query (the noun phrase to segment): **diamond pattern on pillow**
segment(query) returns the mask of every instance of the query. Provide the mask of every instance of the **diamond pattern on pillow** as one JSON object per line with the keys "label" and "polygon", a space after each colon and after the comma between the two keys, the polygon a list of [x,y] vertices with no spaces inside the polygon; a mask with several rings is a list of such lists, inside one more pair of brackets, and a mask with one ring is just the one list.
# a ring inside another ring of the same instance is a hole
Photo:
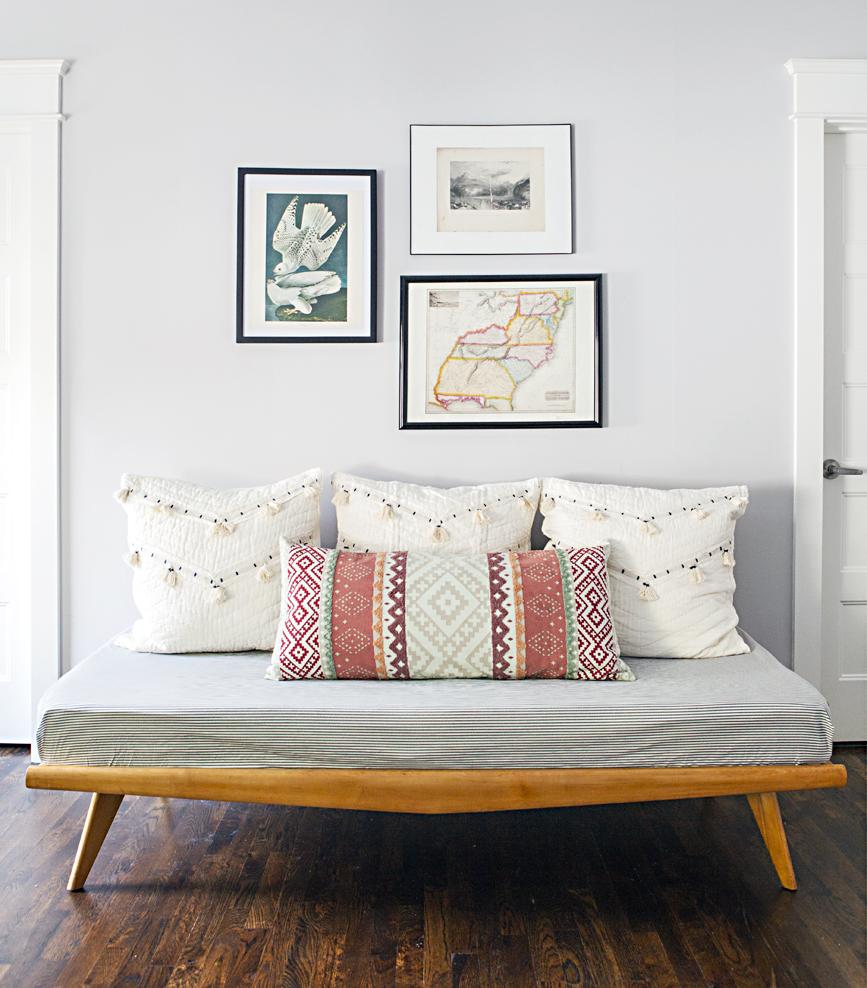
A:
{"label": "diamond pattern on pillow", "polygon": [[633,675],[620,659],[617,638],[609,611],[605,548],[597,547],[568,550],[482,553],[458,555],[416,551],[360,554],[291,544],[282,539],[283,596],[280,623],[268,677],[275,680],[308,679],[560,678],[594,680],[631,680]]}

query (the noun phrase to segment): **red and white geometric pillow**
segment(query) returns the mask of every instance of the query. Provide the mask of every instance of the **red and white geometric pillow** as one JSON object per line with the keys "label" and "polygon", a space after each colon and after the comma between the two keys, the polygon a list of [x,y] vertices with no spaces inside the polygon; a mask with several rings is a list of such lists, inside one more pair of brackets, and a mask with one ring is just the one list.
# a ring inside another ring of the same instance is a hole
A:
{"label": "red and white geometric pillow", "polygon": [[610,612],[605,547],[445,556],[430,551],[355,553],[281,541],[283,588],[281,614],[269,679],[332,679],[555,678],[628,681],[634,678],[622,660]]}

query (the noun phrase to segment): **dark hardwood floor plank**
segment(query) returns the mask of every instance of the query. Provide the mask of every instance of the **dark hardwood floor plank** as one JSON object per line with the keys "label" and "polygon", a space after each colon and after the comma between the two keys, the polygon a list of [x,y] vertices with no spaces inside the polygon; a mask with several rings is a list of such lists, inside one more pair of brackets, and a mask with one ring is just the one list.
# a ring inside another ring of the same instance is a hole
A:
{"label": "dark hardwood floor plank", "polygon": [[772,966],[767,956],[757,957],[749,937],[742,936],[743,928],[739,923],[740,907],[737,884],[715,861],[711,844],[694,848],[681,842],[672,821],[679,818],[695,832],[701,830],[701,821],[714,801],[702,800],[655,808],[650,805],[642,808],[642,831],[650,836],[649,855],[669,915],[685,947],[694,958],[704,980],[710,984],[733,985],[743,988],[763,988],[768,982],[767,973]]}
{"label": "dark hardwood floor plank", "polygon": [[655,988],[696,988],[708,984],[697,974],[685,981],[676,974],[660,937],[654,930],[644,930],[636,933],[635,938],[638,944],[647,973],[649,983]]}
{"label": "dark hardwood floor plank", "polygon": [[[700,984],[702,979],[700,968],[691,948],[685,941],[682,931],[673,920],[664,898],[664,888],[659,884],[652,860],[651,840],[640,825],[642,806],[626,807],[603,807],[596,818],[595,835],[617,895],[625,910],[628,926],[632,936],[653,931],[657,939],[640,939],[644,951],[653,948],[658,940],[666,959],[659,958],[660,970],[670,965],[683,984]],[[626,825],[614,815],[625,811],[630,819]]]}
{"label": "dark hardwood floor plank", "polygon": [[240,988],[254,983],[266,936],[265,929],[251,929],[247,927],[225,927],[213,938],[201,964],[201,975],[194,980],[198,988]]}
{"label": "dark hardwood floor plank", "polygon": [[451,988],[482,988],[481,971],[478,956],[473,954],[457,953],[452,955],[451,972]]}
{"label": "dark hardwood floor plank", "polygon": [[[246,849],[261,817],[261,808],[257,807],[250,813],[236,814],[236,804],[217,804],[226,808],[213,841],[207,842],[202,853],[203,867],[215,866],[217,870],[212,883],[193,896],[194,900],[204,899],[208,907],[200,910],[201,919],[192,928],[180,952],[180,962],[175,963],[170,984],[198,983],[203,975],[204,953],[229,929],[237,927],[250,928],[245,925],[249,912],[251,897],[259,876],[251,877],[247,869],[249,857],[240,850]],[[260,867],[265,864],[259,859]]]}
{"label": "dark hardwood floor plank", "polygon": [[[738,831],[738,821],[743,818],[745,824],[750,814],[739,814],[740,804],[732,806],[721,800],[713,814],[703,819],[700,830],[691,820],[677,819],[673,821],[682,842],[693,860],[693,866],[703,887],[711,889],[714,895],[720,896],[721,875],[725,876],[723,888],[729,890],[727,899],[723,899],[718,907],[730,918],[743,911],[754,920],[771,949],[779,970],[798,985],[850,984],[851,974],[829,954],[816,935],[815,927],[808,917],[816,904],[801,882],[800,891],[794,894],[780,888],[770,867],[751,866],[744,846],[754,837],[751,832],[744,833],[745,840],[733,846],[726,836]],[[709,842],[717,852],[712,857],[705,852]]]}
{"label": "dark hardwood floor plank", "polygon": [[537,988],[562,985],[607,988],[864,988],[867,983],[867,833],[867,765],[863,748],[841,748],[835,756],[851,773],[846,789],[784,794],[780,801],[800,887],[797,893],[781,891],[745,799],[736,798],[492,814],[429,817],[135,798],[125,799],[83,893],[68,894],[64,887],[88,804],[88,794],[33,792],[22,787],[29,752],[0,747],[0,988],[123,988],[127,986],[309,988]]}
{"label": "dark hardwood floor plank", "polygon": [[532,957],[527,937],[522,935],[492,937],[488,942],[485,953],[479,955],[481,973],[488,986],[509,986],[509,988],[541,988],[534,975]]}
{"label": "dark hardwood floor plank", "polygon": [[447,938],[447,930],[446,917],[448,909],[448,893],[442,888],[429,888],[425,890],[424,905],[424,934],[423,985],[427,988],[448,988],[451,980],[451,950]]}
{"label": "dark hardwood floor plank", "polygon": [[625,908],[597,842],[593,829],[594,817],[584,814],[572,814],[570,820],[574,836],[571,843],[580,872],[580,877],[570,897],[575,920],[569,925],[581,934],[588,927],[600,929],[599,937],[607,944],[615,947],[618,967],[627,986],[651,984],[646,979],[646,968],[642,958],[642,952],[633,934]]}
{"label": "dark hardwood floor plank", "polygon": [[[90,940],[96,951],[100,939],[111,935],[112,926],[126,930],[127,935],[126,952],[114,951],[115,964],[110,976],[119,983],[134,979],[140,971],[143,957],[159,963],[158,945],[171,927],[172,906],[186,899],[186,907],[196,914],[197,896],[193,878],[205,852],[205,840],[196,840],[197,831],[185,831],[189,810],[164,801],[143,798],[139,801],[141,814],[151,837],[142,847],[135,838],[129,838],[136,851],[124,865],[125,877],[106,876],[107,885],[92,887],[86,895],[106,895],[108,906],[103,920],[94,930]],[[220,804],[207,804],[209,810],[208,823],[218,831],[222,824],[223,808]],[[165,966],[173,970],[177,957],[164,954]],[[164,874],[171,876],[165,885],[153,876]],[[190,840],[177,839],[184,832],[190,833]],[[169,902],[164,906],[162,898],[169,895]],[[131,908],[134,900],[138,908]]]}
{"label": "dark hardwood floor plank", "polygon": [[[317,935],[308,933],[311,922],[308,886],[320,852],[320,844],[316,826],[316,814],[312,811],[289,810],[296,820],[291,843],[284,850],[272,855],[276,858],[265,866],[269,872],[278,867],[278,885],[274,888],[264,888],[261,894],[275,899],[268,926],[269,934],[263,954],[258,983],[266,986],[302,983],[305,965],[296,963],[293,953],[299,943],[304,954],[311,949],[309,943]],[[317,921],[322,922],[324,916],[320,913]]]}
{"label": "dark hardwood floor plank", "polygon": [[530,949],[531,961],[536,982],[546,988],[562,988],[565,984],[565,977],[563,969],[563,960],[558,945],[557,937],[548,914],[536,912],[529,924],[527,939]]}
{"label": "dark hardwood floor plank", "polygon": [[424,906],[423,901],[417,904],[403,904],[398,907],[397,924],[397,948],[395,962],[395,988],[415,988],[423,983],[425,942],[424,923]]}
{"label": "dark hardwood floor plank", "polygon": [[287,955],[285,968],[282,973],[282,984],[296,988],[331,988],[335,983],[339,962],[344,946],[342,939],[325,936],[322,926],[327,924],[326,918],[329,908],[325,903],[315,904],[305,903],[301,911]]}

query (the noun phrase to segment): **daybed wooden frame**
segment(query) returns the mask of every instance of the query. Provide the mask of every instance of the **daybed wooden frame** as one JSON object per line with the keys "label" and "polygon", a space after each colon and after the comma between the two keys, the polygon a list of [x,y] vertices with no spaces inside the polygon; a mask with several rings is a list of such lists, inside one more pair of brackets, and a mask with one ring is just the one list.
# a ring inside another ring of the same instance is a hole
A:
{"label": "daybed wooden frame", "polygon": [[133,795],[229,801],[341,809],[432,814],[499,811],[734,795],[746,795],[782,887],[794,891],[797,886],[776,792],[841,787],[846,784],[846,768],[829,762],[821,765],[660,768],[468,770],[250,769],[221,768],[95,767],[42,764],[29,767],[25,785],[33,789],[93,792],[92,798],[67,888],[71,891],[81,890],[125,794]]}

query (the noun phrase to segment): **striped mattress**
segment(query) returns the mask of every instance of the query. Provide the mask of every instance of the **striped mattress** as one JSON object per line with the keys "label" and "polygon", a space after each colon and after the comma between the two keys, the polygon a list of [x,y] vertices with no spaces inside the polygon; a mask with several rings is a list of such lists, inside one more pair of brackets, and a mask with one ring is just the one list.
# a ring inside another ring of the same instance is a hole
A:
{"label": "striped mattress", "polygon": [[832,726],[824,697],[749,638],[750,654],[703,660],[629,659],[636,682],[528,681],[322,681],[274,682],[263,679],[270,657],[264,653],[163,655],[131,652],[108,644],[68,672],[44,695],[38,710],[37,757],[47,763],[95,766],[259,767],[428,769],[439,768],[644,767],[823,763],[831,757]]}

